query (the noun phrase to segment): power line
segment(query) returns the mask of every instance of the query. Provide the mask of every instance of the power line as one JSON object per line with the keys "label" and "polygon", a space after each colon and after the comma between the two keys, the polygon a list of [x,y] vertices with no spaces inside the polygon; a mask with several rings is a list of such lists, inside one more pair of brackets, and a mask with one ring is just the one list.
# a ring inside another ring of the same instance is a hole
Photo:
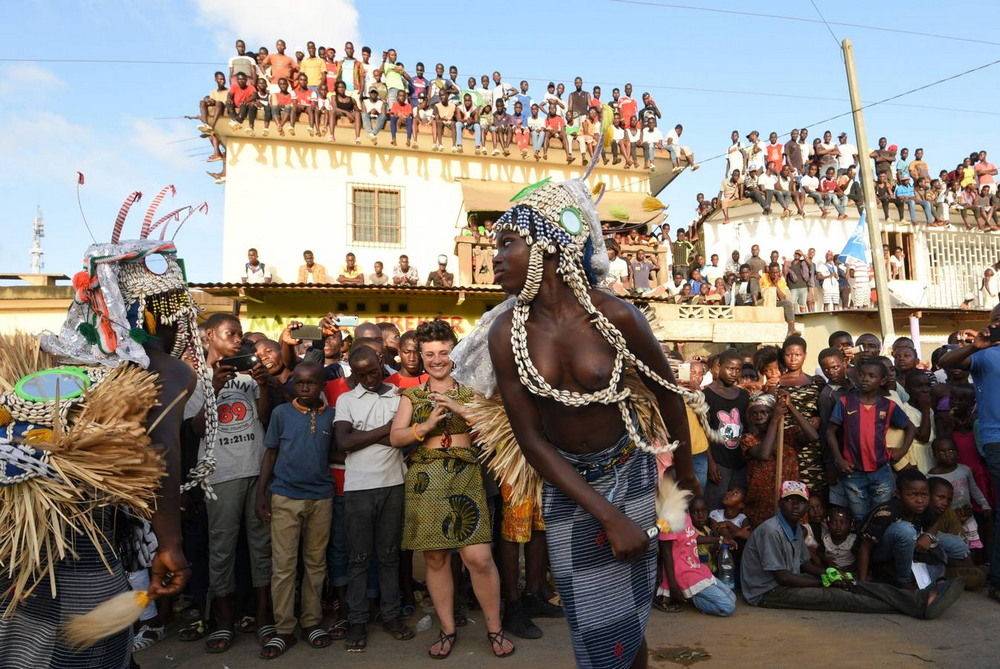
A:
{"label": "power line", "polygon": [[839,48],[841,44],[841,41],[834,32],[832,28],[825,18],[817,5],[816,6],[815,0],[809,0],[817,14],[820,18],[832,37]]}
{"label": "power line", "polygon": [[[667,3],[653,2],[645,0],[609,0],[616,3],[705,12],[781,20],[815,24],[826,23],[825,21],[800,17],[704,7]],[[877,26],[842,22],[828,22],[832,25],[901,34],[996,46],[1000,46],[1000,42],[968,38]]]}

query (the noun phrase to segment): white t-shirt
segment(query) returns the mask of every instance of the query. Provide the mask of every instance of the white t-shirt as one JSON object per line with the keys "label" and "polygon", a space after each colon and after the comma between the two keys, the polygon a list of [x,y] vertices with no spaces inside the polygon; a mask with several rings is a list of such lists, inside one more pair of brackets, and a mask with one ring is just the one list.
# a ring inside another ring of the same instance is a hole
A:
{"label": "white t-shirt", "polygon": [[727,174],[731,174],[733,170],[739,170],[742,174],[744,171],[744,161],[742,151],[744,148],[741,142],[737,141],[727,151],[727,157],[728,165],[726,170]]}
{"label": "white t-shirt", "polygon": [[812,141],[799,141],[798,144],[799,145],[803,163],[805,167],[802,169],[806,169],[813,153],[812,145]]}
{"label": "white t-shirt", "polygon": [[709,515],[710,519],[719,522],[723,522],[727,521],[739,528],[742,528],[747,519],[746,515],[742,513],[734,518],[725,518],[725,509],[716,509],[711,511]]}
{"label": "white t-shirt", "polygon": [[682,281],[679,285],[675,285],[672,280],[662,285],[669,296],[674,296],[680,294],[682,288],[686,285],[686,281]]}
{"label": "white t-shirt", "polygon": [[857,149],[854,145],[847,143],[839,144],[837,146],[840,152],[840,156],[838,158],[838,168],[846,170],[847,169],[854,164],[854,155],[858,153]]}
{"label": "white t-shirt", "polygon": [[705,282],[709,283],[713,288],[716,280],[723,277],[725,271],[723,267],[709,264],[701,268],[701,273]]}
{"label": "white t-shirt", "polygon": [[807,189],[812,192],[819,192],[819,178],[807,175],[802,177],[800,182],[800,186],[803,190]]}
{"label": "white t-shirt", "polygon": [[668,141],[666,140],[671,140],[671,143],[675,146],[680,147],[680,143],[679,138],[675,129],[670,129],[666,134],[664,138],[664,147]]}
{"label": "white t-shirt", "polygon": [[625,277],[627,277],[629,272],[628,264],[622,257],[616,257],[615,260],[611,261],[609,267],[609,271],[605,281],[608,286],[615,283],[622,283]]}
{"label": "white t-shirt", "polygon": [[246,279],[246,284],[253,284],[264,283],[266,280],[271,278],[271,273],[266,268],[265,264],[260,261],[255,269],[248,263],[246,263],[242,276]]}
{"label": "white t-shirt", "polygon": [[660,129],[655,128],[651,130],[647,128],[643,128],[641,142],[644,144],[653,144],[663,141],[663,136],[659,130]]}
{"label": "white t-shirt", "polygon": [[[406,470],[401,449],[392,447],[387,444],[374,444],[346,454],[344,492],[366,490],[401,485]],[[368,391],[360,383],[354,388],[338,397],[335,422],[350,422],[355,430],[368,431],[382,427],[393,419],[398,409],[400,400],[398,389],[390,384],[386,384],[383,394]]]}
{"label": "white t-shirt", "polygon": [[[257,411],[260,389],[257,383],[246,374],[239,374],[233,379],[228,381],[216,397],[218,417],[218,431],[214,448],[214,454],[217,461],[216,470],[207,478],[211,485],[258,475],[264,450],[264,428]],[[200,385],[196,387],[184,408],[184,419],[194,418],[205,404]],[[206,443],[204,437],[199,444],[199,458],[203,457]]]}
{"label": "white t-shirt", "polygon": [[773,190],[778,180],[776,175],[766,173],[758,177],[758,187],[762,190]]}

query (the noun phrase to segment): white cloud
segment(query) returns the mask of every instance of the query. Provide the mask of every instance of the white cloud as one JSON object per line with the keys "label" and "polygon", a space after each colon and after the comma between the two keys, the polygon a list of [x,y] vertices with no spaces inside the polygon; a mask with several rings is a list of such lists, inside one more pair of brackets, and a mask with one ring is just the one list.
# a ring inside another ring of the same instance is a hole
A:
{"label": "white cloud", "polygon": [[220,50],[227,54],[233,53],[235,39],[244,39],[249,50],[264,46],[273,52],[276,39],[284,39],[290,56],[297,50],[305,50],[306,43],[311,40],[320,45],[332,45],[341,52],[344,41],[358,41],[358,13],[352,0],[296,0],[292,2],[276,3],[272,0],[194,0],[199,13],[199,22],[215,32]]}
{"label": "white cloud", "polygon": [[51,70],[36,64],[28,63],[18,63],[0,67],[0,95],[8,96],[17,91],[22,93],[26,89],[48,93],[52,93],[58,90],[66,88],[67,84]]}

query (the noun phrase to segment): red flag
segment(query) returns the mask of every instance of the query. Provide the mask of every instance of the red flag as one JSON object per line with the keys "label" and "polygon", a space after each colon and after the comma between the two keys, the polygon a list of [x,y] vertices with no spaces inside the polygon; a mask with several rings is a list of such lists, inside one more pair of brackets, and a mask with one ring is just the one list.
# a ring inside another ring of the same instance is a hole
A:
{"label": "red flag", "polygon": [[84,185],[85,181],[85,180],[84,176],[82,172],[78,172],[78,185]]}

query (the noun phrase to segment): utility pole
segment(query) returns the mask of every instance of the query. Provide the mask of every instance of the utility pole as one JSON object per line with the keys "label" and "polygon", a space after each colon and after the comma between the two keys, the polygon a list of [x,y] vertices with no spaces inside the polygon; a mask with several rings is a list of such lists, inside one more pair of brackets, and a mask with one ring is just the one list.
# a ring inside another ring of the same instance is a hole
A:
{"label": "utility pole", "polygon": [[875,192],[872,161],[869,155],[861,98],[856,75],[852,44],[850,39],[843,39],[842,46],[846,70],[860,164],[860,178],[865,203],[866,221],[872,255],[872,261],[877,297],[877,303],[883,347],[887,347],[895,337],[889,290],[885,264],[882,260],[882,225],[877,215],[878,204]]}

